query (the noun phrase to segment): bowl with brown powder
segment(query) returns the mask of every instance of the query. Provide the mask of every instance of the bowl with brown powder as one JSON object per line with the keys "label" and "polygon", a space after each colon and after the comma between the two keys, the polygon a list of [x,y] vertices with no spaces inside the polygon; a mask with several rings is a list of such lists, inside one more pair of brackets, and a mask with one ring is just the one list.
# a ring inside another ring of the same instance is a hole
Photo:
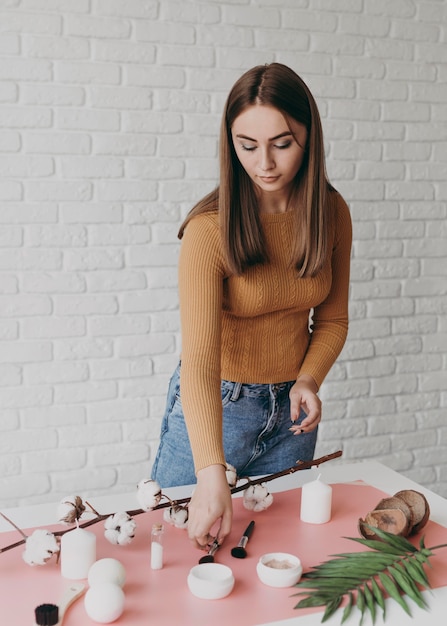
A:
{"label": "bowl with brown powder", "polygon": [[300,559],[296,556],[288,553],[276,552],[272,552],[261,556],[257,564],[257,573],[260,580],[266,585],[274,587],[287,587],[295,585],[301,577],[302,573],[302,565]]}

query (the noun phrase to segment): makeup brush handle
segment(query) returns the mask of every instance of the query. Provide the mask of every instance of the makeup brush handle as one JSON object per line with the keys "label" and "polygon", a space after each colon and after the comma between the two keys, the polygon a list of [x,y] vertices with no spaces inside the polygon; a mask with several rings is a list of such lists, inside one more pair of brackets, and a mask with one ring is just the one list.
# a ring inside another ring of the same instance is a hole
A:
{"label": "makeup brush handle", "polygon": [[212,545],[208,553],[209,556],[213,556],[216,553],[220,546],[220,544],[215,540]]}
{"label": "makeup brush handle", "polygon": [[245,548],[248,542],[249,538],[247,535],[243,535],[245,536],[242,536],[238,544],[237,543],[237,547],[244,548]]}
{"label": "makeup brush handle", "polygon": [[255,522],[253,519],[249,524],[241,538],[239,542],[238,547],[242,547],[245,548],[252,533],[254,528]]}
{"label": "makeup brush handle", "polygon": [[219,549],[220,545],[217,540],[214,540],[214,541],[209,550],[207,554],[199,559],[199,564],[206,563],[214,562],[214,555],[217,551]]}
{"label": "makeup brush handle", "polygon": [[59,601],[58,605],[59,609],[59,620],[56,626],[60,626],[61,625],[66,611],[69,606],[84,593],[86,587],[84,583],[73,582],[66,590],[63,594]]}

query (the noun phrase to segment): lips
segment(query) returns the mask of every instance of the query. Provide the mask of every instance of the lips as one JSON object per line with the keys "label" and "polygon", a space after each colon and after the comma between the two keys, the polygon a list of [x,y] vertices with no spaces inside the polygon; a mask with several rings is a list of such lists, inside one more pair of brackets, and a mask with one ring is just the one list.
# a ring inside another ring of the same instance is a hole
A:
{"label": "lips", "polygon": [[263,181],[264,183],[271,184],[275,182],[279,179],[279,176],[269,177],[264,177],[260,176],[259,179]]}

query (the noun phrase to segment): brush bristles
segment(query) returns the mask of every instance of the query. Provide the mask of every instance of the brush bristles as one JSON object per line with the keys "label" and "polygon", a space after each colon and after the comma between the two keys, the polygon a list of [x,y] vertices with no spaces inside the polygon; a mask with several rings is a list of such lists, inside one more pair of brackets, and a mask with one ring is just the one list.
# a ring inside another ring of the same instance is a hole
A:
{"label": "brush bristles", "polygon": [[35,616],[36,626],[54,626],[58,623],[59,619],[59,609],[57,605],[51,604],[42,604],[35,608]]}

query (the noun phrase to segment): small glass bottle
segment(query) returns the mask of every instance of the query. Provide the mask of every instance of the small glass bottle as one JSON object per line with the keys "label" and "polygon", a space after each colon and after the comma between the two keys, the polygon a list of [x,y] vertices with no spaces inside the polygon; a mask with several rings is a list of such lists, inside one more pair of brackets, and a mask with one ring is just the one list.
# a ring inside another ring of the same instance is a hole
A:
{"label": "small glass bottle", "polygon": [[157,524],[153,524],[151,534],[151,568],[155,570],[163,568],[163,542],[164,528],[162,524],[158,523]]}

